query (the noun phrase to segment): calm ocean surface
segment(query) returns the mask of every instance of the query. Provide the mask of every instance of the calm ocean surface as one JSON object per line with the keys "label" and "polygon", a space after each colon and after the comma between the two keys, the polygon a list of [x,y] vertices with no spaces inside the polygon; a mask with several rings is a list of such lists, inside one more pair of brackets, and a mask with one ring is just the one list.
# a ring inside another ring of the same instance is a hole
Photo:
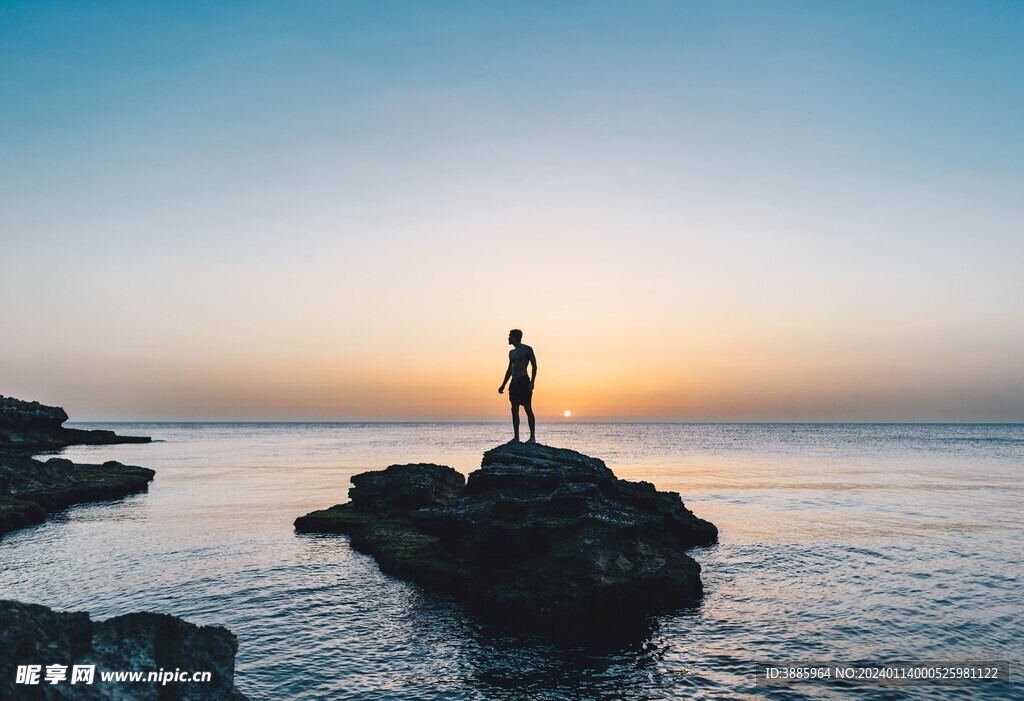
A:
{"label": "calm ocean surface", "polygon": [[239,637],[236,684],[253,699],[834,699],[1024,699],[1023,669],[1014,669],[1015,684],[1001,687],[757,686],[754,676],[757,661],[1010,659],[1024,661],[1024,425],[793,425],[561,424],[540,426],[541,441],[599,456],[622,478],[651,481],[661,489],[680,491],[688,507],[720,527],[720,544],[691,553],[702,564],[706,595],[697,607],[658,617],[631,635],[552,640],[495,630],[463,612],[456,603],[380,574],[372,559],[351,550],[344,536],[297,536],[291,522],[306,512],[345,501],[351,474],[403,462],[438,462],[468,473],[478,466],[482,451],[509,437],[501,424],[147,424],[89,425],[152,436],[158,444],[68,448],[62,455],[81,462],[116,460],[157,470],[149,492],[116,502],[74,507],[44,524],[0,539],[0,596],[67,610],[86,610],[99,619],[138,610],[172,613],[195,623],[224,625]]}

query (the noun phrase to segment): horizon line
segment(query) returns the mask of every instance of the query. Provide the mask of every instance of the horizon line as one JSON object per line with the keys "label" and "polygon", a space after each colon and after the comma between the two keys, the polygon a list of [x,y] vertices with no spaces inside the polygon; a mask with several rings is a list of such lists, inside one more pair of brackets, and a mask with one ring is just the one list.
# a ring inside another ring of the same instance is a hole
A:
{"label": "horizon line", "polygon": [[[689,419],[613,418],[597,417],[585,419],[564,419],[558,416],[556,420],[548,423],[573,424],[633,424],[637,423],[679,425],[844,425],[940,426],[945,425],[970,426],[994,425],[1007,426],[1024,426],[1024,421],[929,421],[923,420],[889,421],[841,420],[830,421],[808,420],[697,420]],[[87,420],[65,421],[68,425],[155,424],[280,424],[284,425],[305,424],[337,425],[342,424],[459,424],[502,425],[509,422],[504,420],[492,419],[347,419],[340,420],[320,419],[313,420],[291,419],[220,419],[214,420],[192,419],[183,420],[165,419],[130,420],[119,419],[115,420]]]}

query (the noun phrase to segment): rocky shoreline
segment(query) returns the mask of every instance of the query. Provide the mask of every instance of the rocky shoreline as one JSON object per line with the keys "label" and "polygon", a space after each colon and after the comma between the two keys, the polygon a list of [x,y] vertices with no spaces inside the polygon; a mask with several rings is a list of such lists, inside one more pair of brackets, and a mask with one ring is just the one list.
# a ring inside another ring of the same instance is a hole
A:
{"label": "rocky shoreline", "polygon": [[678,493],[657,491],[651,483],[620,480],[600,460],[570,450],[512,442],[485,452],[481,468],[465,478],[450,467],[430,464],[398,465],[353,476],[349,502],[299,517],[294,524],[298,533],[340,533],[349,535],[353,547],[374,556],[382,570],[428,589],[452,594],[487,616],[512,621],[540,623],[593,620],[666,610],[692,603],[703,593],[699,564],[684,550],[717,542],[717,528],[686,509]]}
{"label": "rocky shoreline", "polygon": [[56,450],[72,445],[98,445],[151,442],[151,437],[133,436],[122,436],[107,430],[88,430],[68,428],[62,425],[69,417],[63,408],[43,405],[36,401],[30,402],[0,395],[0,449],[13,449],[19,451],[38,451]]}
{"label": "rocky shoreline", "polygon": [[47,514],[62,510],[75,504],[121,498],[130,494],[146,491],[155,474],[152,470],[111,461],[100,464],[77,464],[65,459],[53,458],[43,461],[31,457],[34,452],[60,449],[70,445],[85,444],[91,445],[151,442],[149,437],[121,436],[110,431],[69,429],[61,425],[69,418],[62,408],[0,396],[0,535],[21,528],[43,522]]}
{"label": "rocky shoreline", "polygon": [[[0,699],[153,699],[246,701],[233,684],[237,639],[229,630],[217,626],[200,627],[168,614],[130,613],[97,623],[85,612],[61,613],[40,605],[0,599]],[[31,454],[78,444],[92,445],[151,442],[149,437],[121,436],[110,431],[69,429],[61,426],[68,418],[63,409],[0,396],[0,534],[45,521],[46,515],[76,504],[115,499],[147,490],[155,471],[110,461],[100,464],[77,464],[63,458],[35,459]],[[184,680],[167,676],[151,681],[103,681],[103,672],[210,673],[207,681]],[[73,681],[74,667],[92,668],[93,679]],[[18,668],[36,670],[36,681],[18,680]],[[59,677],[52,684],[44,678],[49,666]]]}
{"label": "rocky shoreline", "polygon": [[155,474],[153,470],[112,461],[101,464],[77,464],[65,459],[52,458],[44,462],[21,455],[0,453],[0,535],[18,529],[43,522],[47,515],[77,504],[123,498],[128,495],[146,491]]}
{"label": "rocky shoreline", "polygon": [[[233,686],[237,638],[225,628],[214,626],[197,626],[169,614],[133,613],[94,622],[86,612],[62,613],[44,606],[0,600],[0,699],[153,699],[246,701],[246,697]],[[189,674],[210,673],[209,681],[176,681],[104,682],[100,675],[105,672],[172,672],[176,670]],[[39,681],[34,684],[18,683],[17,672],[18,666],[38,666]],[[81,680],[71,684],[75,666],[94,669],[91,684]],[[64,678],[52,684],[45,681],[46,668],[60,665]]]}

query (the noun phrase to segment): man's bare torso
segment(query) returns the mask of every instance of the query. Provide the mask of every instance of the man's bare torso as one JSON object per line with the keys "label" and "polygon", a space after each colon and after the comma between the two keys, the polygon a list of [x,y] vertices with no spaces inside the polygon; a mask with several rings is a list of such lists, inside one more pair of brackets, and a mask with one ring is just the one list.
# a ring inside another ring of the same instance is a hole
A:
{"label": "man's bare torso", "polygon": [[530,360],[533,356],[533,349],[525,344],[521,344],[517,347],[509,351],[509,356],[513,378],[522,377],[528,377],[527,368]]}

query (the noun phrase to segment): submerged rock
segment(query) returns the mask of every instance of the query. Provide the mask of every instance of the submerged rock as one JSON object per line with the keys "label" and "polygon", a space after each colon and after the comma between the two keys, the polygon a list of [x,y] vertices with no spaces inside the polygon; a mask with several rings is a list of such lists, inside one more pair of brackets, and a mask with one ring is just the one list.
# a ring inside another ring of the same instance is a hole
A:
{"label": "submerged rock", "polygon": [[688,547],[716,542],[717,528],[687,510],[677,493],[657,491],[651,483],[620,480],[599,460],[570,450],[513,442],[485,452],[481,469],[470,474],[467,482],[452,468],[434,465],[403,465],[353,476],[350,502],[298,518],[294,525],[300,533],[348,533],[354,547],[374,555],[382,570],[432,589],[451,593],[489,614],[509,620],[556,621],[664,610],[691,602],[702,594],[699,564],[684,552]]}
{"label": "submerged rock", "polygon": [[23,450],[55,450],[71,445],[94,445],[150,442],[152,438],[139,436],[121,436],[107,430],[87,430],[68,428],[61,426],[69,418],[63,408],[43,405],[36,401],[30,402],[0,395],[0,447],[15,448]]}
{"label": "submerged rock", "polygon": [[30,457],[34,451],[59,449],[74,444],[95,444],[149,442],[151,438],[119,436],[110,431],[92,431],[64,428],[61,424],[68,418],[63,409],[0,396],[0,534],[42,522],[46,514],[64,509],[73,504],[121,498],[130,494],[146,491],[155,474],[152,470],[111,461],[101,464],[76,464],[66,459],[52,458],[44,462]]}
{"label": "submerged rock", "polygon": [[[43,606],[12,601],[0,601],[0,699],[119,699],[196,701],[210,699],[245,701],[245,697],[234,686],[234,668],[237,640],[228,629],[214,626],[197,626],[171,615],[150,613],[132,613],[97,622],[84,612],[62,613]],[[102,681],[103,672],[172,672],[177,670],[188,674],[210,672],[209,681]],[[40,665],[38,684],[17,684],[17,667],[27,665]],[[92,683],[71,682],[75,665],[94,666]],[[53,684],[45,681],[47,666],[61,665],[66,678]]]}

